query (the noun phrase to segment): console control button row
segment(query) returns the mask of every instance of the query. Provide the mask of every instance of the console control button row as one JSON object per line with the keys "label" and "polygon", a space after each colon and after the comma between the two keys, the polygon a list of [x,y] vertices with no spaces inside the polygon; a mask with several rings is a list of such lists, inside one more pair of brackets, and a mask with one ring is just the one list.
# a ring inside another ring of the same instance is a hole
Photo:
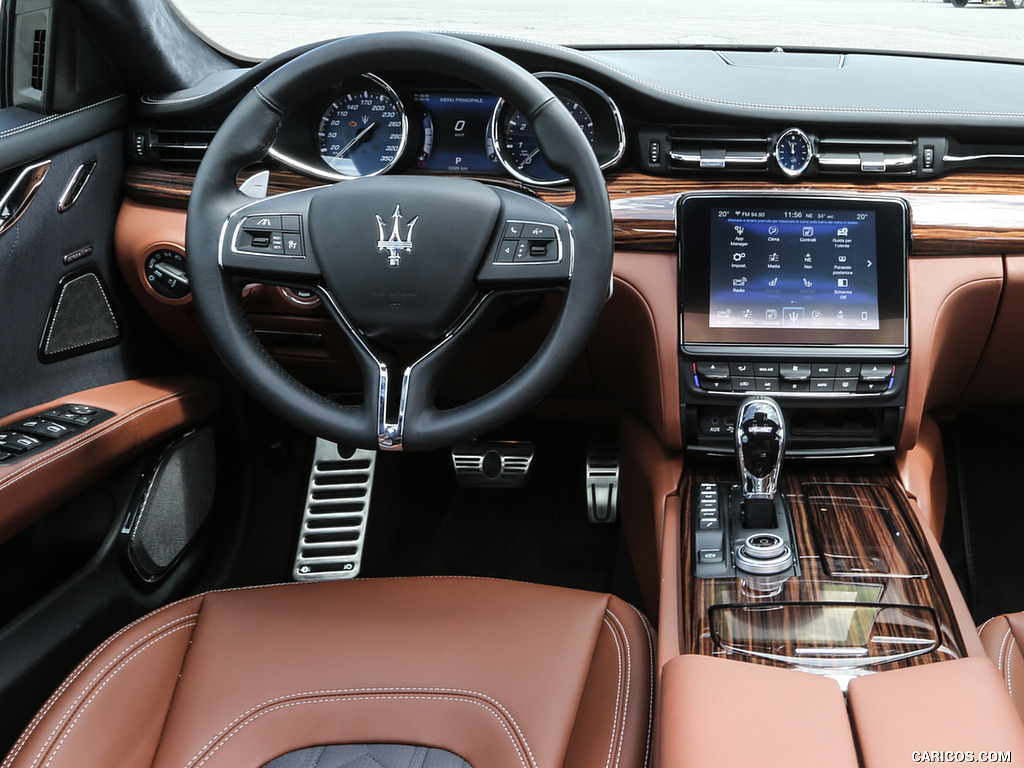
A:
{"label": "console control button row", "polygon": [[46,449],[59,442],[78,433],[82,430],[113,416],[112,412],[101,410],[91,406],[78,404],[67,404],[43,411],[31,417],[10,425],[0,430],[0,464],[13,463],[36,451]]}
{"label": "console control button row", "polygon": [[883,394],[893,389],[895,382],[895,366],[890,363],[850,363],[739,362],[696,361],[693,365],[694,384],[699,389],[710,392],[763,393],[809,392],[815,393]]}
{"label": "console control button row", "polygon": [[713,483],[703,483],[697,488],[696,495],[697,517],[696,524],[695,541],[698,564],[716,564],[724,562],[724,549],[725,539],[723,530],[719,496],[717,485]]}

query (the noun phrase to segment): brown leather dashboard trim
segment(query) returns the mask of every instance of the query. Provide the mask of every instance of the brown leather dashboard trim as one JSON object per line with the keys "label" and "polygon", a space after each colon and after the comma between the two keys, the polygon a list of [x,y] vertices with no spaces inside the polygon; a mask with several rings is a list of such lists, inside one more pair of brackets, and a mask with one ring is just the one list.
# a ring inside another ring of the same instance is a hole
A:
{"label": "brown leather dashboard trim", "polygon": [[198,378],[165,377],[126,381],[71,394],[0,419],[1,428],[63,403],[87,404],[115,413],[113,417],[41,452],[32,454],[17,462],[0,468],[0,541],[6,540],[119,464],[153,445],[163,438],[214,413],[220,402],[219,392],[214,385]]}
{"label": "brown leather dashboard trim", "polygon": [[[905,198],[913,210],[913,255],[942,256],[964,253],[991,254],[1019,252],[1024,232],[1024,198],[1018,174],[967,173],[935,179],[859,184],[822,180],[797,184],[652,176],[635,173],[606,174],[615,220],[615,247],[625,250],[675,251],[675,201],[680,194],[721,190],[762,192],[838,194],[861,193]],[[186,209],[194,177],[193,171],[148,167],[133,167],[126,171],[127,194],[136,201],[173,208]],[[290,171],[273,171],[269,191],[274,194],[323,184]],[[558,204],[571,201],[572,191],[544,190],[540,194],[547,201]]]}

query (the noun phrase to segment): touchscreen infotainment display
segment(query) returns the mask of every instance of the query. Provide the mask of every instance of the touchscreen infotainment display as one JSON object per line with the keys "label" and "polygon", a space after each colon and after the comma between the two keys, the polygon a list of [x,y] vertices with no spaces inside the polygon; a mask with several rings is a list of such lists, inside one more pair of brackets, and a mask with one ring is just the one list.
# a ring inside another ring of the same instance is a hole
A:
{"label": "touchscreen infotainment display", "polygon": [[875,213],[870,211],[833,211],[804,207],[741,209],[722,204],[711,210],[709,323],[711,327],[812,328],[852,328],[874,330],[879,328]]}
{"label": "touchscreen infotainment display", "polygon": [[906,289],[907,211],[903,201],[871,198],[771,194],[741,196],[689,195],[680,203],[681,247],[680,278],[684,346],[707,345],[906,347]]}

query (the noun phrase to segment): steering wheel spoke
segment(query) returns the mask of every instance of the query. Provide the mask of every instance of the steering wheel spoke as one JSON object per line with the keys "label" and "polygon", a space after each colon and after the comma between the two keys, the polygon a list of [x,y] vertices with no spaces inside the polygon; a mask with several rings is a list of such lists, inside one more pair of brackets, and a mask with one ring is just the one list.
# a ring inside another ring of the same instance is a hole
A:
{"label": "steering wheel spoke", "polygon": [[305,190],[300,192],[283,194],[249,203],[231,213],[224,222],[220,240],[218,259],[221,269],[230,274],[249,279],[261,279],[266,282],[278,282],[314,285],[320,281],[321,270],[309,237],[309,205],[318,190]]}

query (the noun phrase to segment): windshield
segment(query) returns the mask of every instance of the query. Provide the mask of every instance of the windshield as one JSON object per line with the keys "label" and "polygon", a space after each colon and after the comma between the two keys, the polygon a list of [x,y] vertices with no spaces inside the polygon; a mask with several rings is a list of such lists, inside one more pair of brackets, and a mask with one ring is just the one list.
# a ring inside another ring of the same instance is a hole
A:
{"label": "windshield", "polygon": [[374,0],[362,3],[316,0],[172,0],[191,24],[217,45],[243,58],[262,59],[304,43],[365,32],[392,30],[456,31],[507,35],[563,45],[666,45],[743,47],[823,48],[841,51],[870,50],[1024,59],[1024,8],[1024,0],[738,0],[647,0],[633,5],[616,0],[520,0],[513,5],[480,0]]}

